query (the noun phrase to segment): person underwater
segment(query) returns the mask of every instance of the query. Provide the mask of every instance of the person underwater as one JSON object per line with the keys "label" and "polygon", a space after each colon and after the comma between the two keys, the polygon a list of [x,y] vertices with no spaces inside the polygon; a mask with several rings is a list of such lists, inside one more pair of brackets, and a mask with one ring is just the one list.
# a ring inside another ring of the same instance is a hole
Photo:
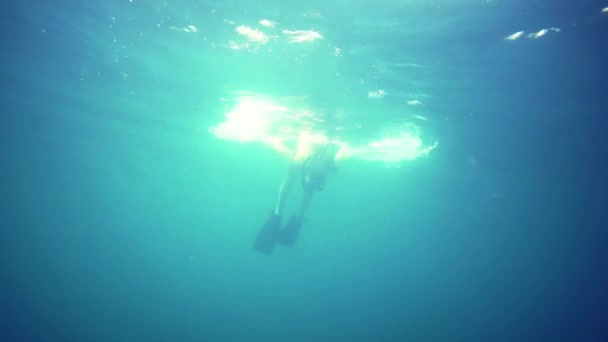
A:
{"label": "person underwater", "polygon": [[[287,173],[279,188],[278,200],[275,209],[267,219],[257,234],[254,244],[254,249],[266,255],[271,255],[276,245],[280,244],[291,247],[296,244],[303,223],[314,194],[324,189],[328,176],[337,170],[337,162],[347,157],[346,146],[337,142],[332,142],[323,136],[301,133],[295,150],[290,149],[279,140],[273,140],[272,145],[280,152],[288,157]],[[285,226],[281,226],[286,201],[298,180],[302,188],[300,204],[296,212],[291,215]]]}

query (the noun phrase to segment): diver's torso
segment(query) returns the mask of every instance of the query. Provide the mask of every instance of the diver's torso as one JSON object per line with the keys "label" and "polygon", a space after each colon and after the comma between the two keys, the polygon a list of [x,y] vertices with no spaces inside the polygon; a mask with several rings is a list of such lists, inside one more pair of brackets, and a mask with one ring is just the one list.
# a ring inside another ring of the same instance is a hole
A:
{"label": "diver's torso", "polygon": [[301,174],[303,187],[308,190],[314,190],[319,191],[323,189],[325,182],[325,180],[330,171],[334,169],[334,162],[333,158],[322,154],[313,154],[307,158],[302,165]]}

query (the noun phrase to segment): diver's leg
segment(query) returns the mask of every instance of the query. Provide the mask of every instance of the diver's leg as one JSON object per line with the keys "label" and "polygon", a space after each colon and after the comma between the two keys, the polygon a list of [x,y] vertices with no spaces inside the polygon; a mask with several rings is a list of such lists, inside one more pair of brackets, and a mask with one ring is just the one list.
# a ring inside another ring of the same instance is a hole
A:
{"label": "diver's leg", "polygon": [[307,189],[303,191],[300,205],[300,209],[297,216],[302,219],[307,211],[310,205],[310,203],[312,199],[314,191]]}
{"label": "diver's leg", "polygon": [[304,216],[308,208],[312,198],[313,191],[309,190],[304,190],[302,194],[302,199],[300,205],[299,211],[294,215],[290,218],[285,227],[279,233],[277,241],[282,244],[286,246],[293,246],[296,244],[302,224],[304,220]]}
{"label": "diver's leg", "polygon": [[293,187],[293,183],[297,177],[297,166],[290,164],[288,167],[287,175],[281,184],[279,190],[277,205],[275,209],[275,215],[279,216],[282,212],[286,201]]}

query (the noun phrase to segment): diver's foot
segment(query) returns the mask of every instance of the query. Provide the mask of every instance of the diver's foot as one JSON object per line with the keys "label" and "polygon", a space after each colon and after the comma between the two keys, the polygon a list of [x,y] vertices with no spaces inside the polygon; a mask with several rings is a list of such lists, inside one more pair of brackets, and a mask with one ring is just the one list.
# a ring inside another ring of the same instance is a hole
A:
{"label": "diver's foot", "polygon": [[277,242],[286,246],[292,247],[296,244],[299,234],[304,218],[303,218],[294,214],[290,219],[285,227],[279,231]]}
{"label": "diver's foot", "polygon": [[262,253],[267,255],[271,255],[278,240],[278,236],[280,232],[281,218],[279,215],[275,215],[275,213],[271,213],[271,214],[265,222],[259,231],[256,237],[254,244],[254,249]]}

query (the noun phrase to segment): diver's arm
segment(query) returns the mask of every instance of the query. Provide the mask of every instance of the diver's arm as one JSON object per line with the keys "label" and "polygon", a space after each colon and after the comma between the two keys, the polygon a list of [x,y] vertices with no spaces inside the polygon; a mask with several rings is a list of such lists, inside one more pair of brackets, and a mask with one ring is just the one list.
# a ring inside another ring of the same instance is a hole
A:
{"label": "diver's arm", "polygon": [[264,142],[272,147],[281,154],[288,157],[289,159],[293,159],[294,157],[295,152],[291,149],[290,149],[285,145],[281,139],[274,137],[273,137],[265,139],[267,140]]}

